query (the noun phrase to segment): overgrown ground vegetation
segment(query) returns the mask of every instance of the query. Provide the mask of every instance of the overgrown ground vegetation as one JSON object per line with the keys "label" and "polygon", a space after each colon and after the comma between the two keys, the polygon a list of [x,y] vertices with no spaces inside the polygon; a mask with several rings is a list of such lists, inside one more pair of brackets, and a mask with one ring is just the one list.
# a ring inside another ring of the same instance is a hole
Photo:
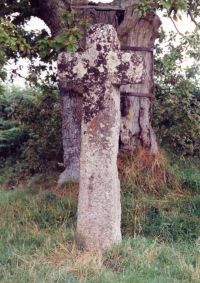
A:
{"label": "overgrown ground vegetation", "polygon": [[[0,151],[1,155],[0,166],[0,282],[10,283],[93,282],[128,282],[132,283],[145,282],[156,282],[160,283],[177,282],[200,282],[200,186],[199,145],[198,100],[198,89],[192,103],[191,96],[185,96],[181,99],[174,100],[173,108],[168,107],[171,100],[171,94],[167,94],[161,97],[161,89],[158,90],[155,108],[157,133],[160,137],[165,147],[158,156],[152,156],[148,151],[141,149],[128,156],[119,156],[118,162],[122,191],[122,225],[123,243],[100,256],[78,251],[75,245],[75,232],[78,185],[71,183],[61,189],[57,189],[57,181],[59,173],[63,170],[62,163],[62,151],[59,98],[56,89],[51,87],[44,87],[24,90],[13,89],[1,91],[0,100]],[[180,108],[181,103],[183,103],[182,111],[178,113],[174,110]]]}
{"label": "overgrown ground vegetation", "polygon": [[75,231],[78,185],[73,183],[67,185],[59,190],[56,185],[57,173],[45,172],[45,174],[37,174],[22,182],[9,182],[11,176],[17,174],[7,167],[1,168],[0,213],[0,281],[5,283],[9,282],[24,283],[36,282],[41,283],[46,282],[50,283],[57,282],[128,282],[132,283],[143,282],[171,282],[200,282],[200,169],[197,163],[187,158],[178,159],[173,157],[169,158],[163,153],[157,158],[151,156],[142,149],[136,154],[138,158],[129,157],[125,158],[119,158],[119,164],[122,189],[122,221],[123,243],[102,255],[78,251],[75,245]]}
{"label": "overgrown ground vegetation", "polygon": [[200,130],[198,68],[189,68],[184,75],[177,68],[182,52],[182,45],[175,48],[170,42],[169,51],[163,58],[158,55],[163,53],[158,47],[156,62],[156,97],[154,105],[154,126],[162,149],[157,157],[152,156],[147,150],[141,149],[128,156],[119,156],[118,165],[121,182],[123,243],[102,255],[78,251],[75,245],[75,232],[78,185],[71,183],[61,189],[57,188],[58,175],[63,170],[60,107],[59,93],[54,86],[44,85],[37,87],[24,89],[0,87],[0,278],[0,282],[7,283],[101,282],[160,283],[187,282],[200,283],[200,168],[199,164],[200,142]]}

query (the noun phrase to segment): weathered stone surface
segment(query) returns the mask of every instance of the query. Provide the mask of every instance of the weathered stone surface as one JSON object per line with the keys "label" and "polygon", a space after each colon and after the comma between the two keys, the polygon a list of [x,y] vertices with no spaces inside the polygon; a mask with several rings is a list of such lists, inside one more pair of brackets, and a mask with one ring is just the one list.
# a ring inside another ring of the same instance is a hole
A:
{"label": "weathered stone surface", "polygon": [[103,25],[99,24],[92,27],[88,32],[86,40],[86,51],[82,53],[62,53],[58,59],[58,75],[60,80],[66,82],[68,89],[83,94],[83,103],[81,137],[80,180],[80,187],[78,209],[77,232],[77,241],[80,247],[89,250],[100,250],[105,249],[120,241],[121,237],[120,223],[121,219],[120,186],[118,177],[117,162],[120,122],[120,93],[119,89],[120,85],[130,83],[141,83],[143,76],[144,64],[141,56],[137,56],[132,52],[121,52],[119,43],[115,29],[110,25]]}

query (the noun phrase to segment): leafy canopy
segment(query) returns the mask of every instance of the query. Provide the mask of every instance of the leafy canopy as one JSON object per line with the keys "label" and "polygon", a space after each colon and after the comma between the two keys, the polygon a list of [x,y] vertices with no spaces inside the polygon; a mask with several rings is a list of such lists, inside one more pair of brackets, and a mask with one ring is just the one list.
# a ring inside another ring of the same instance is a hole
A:
{"label": "leafy canopy", "polygon": [[[25,26],[32,16],[41,16],[40,9],[41,1],[37,0],[5,0],[0,0],[0,62],[0,78],[5,80],[5,71],[3,71],[3,65],[11,58],[17,60],[21,57],[27,57],[31,62],[30,70],[31,74],[29,75],[31,83],[37,83],[36,77],[40,76],[42,70],[47,69],[47,64],[53,65],[51,64],[56,60],[57,53],[63,50],[68,51],[75,51],[79,48],[82,48],[81,38],[83,35],[84,28],[88,26],[89,22],[88,19],[81,19],[76,17],[75,11],[69,8],[68,10],[64,10],[61,19],[65,26],[64,30],[53,38],[44,29],[39,33],[30,32],[25,29]],[[185,38],[193,49],[196,55],[194,56],[199,56],[199,27],[200,5],[200,0],[140,0],[137,9],[143,14],[153,10],[161,10],[174,21],[181,17],[180,11],[186,13],[190,18],[193,23],[195,23],[196,27],[195,33],[186,36]],[[48,9],[54,1],[52,0],[44,1]],[[39,59],[42,63],[36,69],[35,63]],[[56,80],[55,75],[51,73],[52,82]],[[56,6],[60,3],[68,1],[58,0]]]}

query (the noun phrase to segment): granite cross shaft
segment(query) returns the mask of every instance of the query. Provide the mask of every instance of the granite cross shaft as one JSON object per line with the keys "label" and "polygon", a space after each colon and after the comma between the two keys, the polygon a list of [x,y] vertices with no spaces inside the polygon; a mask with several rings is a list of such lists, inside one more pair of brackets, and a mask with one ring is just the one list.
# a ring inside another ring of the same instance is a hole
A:
{"label": "granite cross shaft", "polygon": [[64,52],[59,55],[58,62],[58,75],[60,80],[65,80],[68,89],[81,93],[83,96],[83,106],[81,136],[80,179],[80,186],[78,206],[77,233],[77,242],[80,247],[89,250],[103,250],[120,241],[121,239],[121,231],[120,227],[121,221],[120,186],[118,175],[117,163],[120,123],[120,86],[126,84],[141,83],[144,75],[144,65],[142,57],[137,55],[131,51],[120,51],[120,44],[115,30],[112,25],[98,24],[91,27],[87,33],[86,42],[86,50],[82,52],[68,53]]}

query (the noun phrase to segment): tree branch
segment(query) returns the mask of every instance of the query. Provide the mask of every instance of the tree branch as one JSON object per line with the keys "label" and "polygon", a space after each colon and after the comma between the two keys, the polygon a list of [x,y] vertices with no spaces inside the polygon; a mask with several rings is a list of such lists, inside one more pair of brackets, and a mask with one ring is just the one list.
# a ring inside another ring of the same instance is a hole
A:
{"label": "tree branch", "polygon": [[181,32],[180,32],[175,22],[170,15],[169,18],[172,22],[175,28],[179,35],[183,36],[181,37],[187,37]]}
{"label": "tree branch", "polygon": [[189,9],[188,12],[189,17],[190,15],[191,20],[196,26],[200,28],[200,23],[197,23],[197,22],[192,13]]}

